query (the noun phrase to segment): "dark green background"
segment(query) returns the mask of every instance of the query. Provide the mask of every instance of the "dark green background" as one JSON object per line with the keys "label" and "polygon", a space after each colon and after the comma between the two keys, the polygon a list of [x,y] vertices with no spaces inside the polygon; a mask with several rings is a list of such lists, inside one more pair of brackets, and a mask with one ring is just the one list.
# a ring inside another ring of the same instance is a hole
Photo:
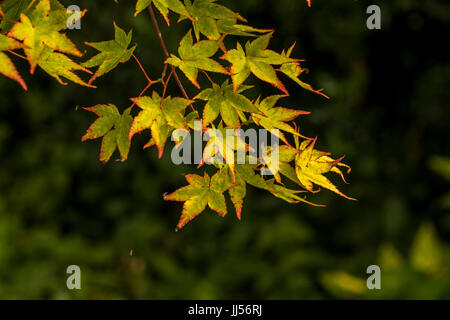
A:
{"label": "dark green background", "polygon": [[[310,9],[301,0],[233,1],[222,2],[242,14],[255,27],[277,29],[270,48],[280,51],[296,41],[295,57],[308,59],[304,64],[311,72],[303,78],[315,87],[324,87],[330,101],[290,84],[291,97],[285,104],[312,111],[312,115],[300,118],[301,131],[307,135],[319,137],[317,147],[345,157],[353,170],[349,178],[350,185],[338,184],[344,192],[359,199],[354,203],[326,191],[312,199],[327,204],[326,208],[287,204],[264,191],[250,189],[244,205],[242,222],[231,214],[222,219],[208,210],[180,232],[174,232],[182,204],[163,202],[162,195],[186,184],[181,173],[196,172],[193,166],[174,166],[168,153],[159,161],[155,149],[141,151],[148,134],[134,138],[129,160],[124,163],[113,161],[104,166],[98,159],[100,141],[81,143],[80,139],[96,116],[79,108],[102,103],[115,103],[123,110],[130,105],[129,98],[138,95],[147,82],[133,60],[96,81],[99,89],[89,89],[70,84],[64,87],[38,69],[34,78],[26,73],[29,66],[14,58],[29,87],[26,93],[14,82],[0,76],[0,298],[88,299],[123,298],[141,299],[336,298],[450,298],[449,250],[450,217],[441,197],[449,190],[449,182],[429,168],[432,155],[449,156],[450,49],[446,45],[450,24],[450,4],[443,0],[354,1],[314,0]],[[138,43],[137,55],[153,79],[161,73],[163,56],[147,13],[133,18],[134,1],[62,1],[65,5],[76,4],[89,10],[80,30],[68,32],[89,57],[96,53],[82,42],[112,39],[114,19],[124,30],[134,29],[134,42]],[[160,21],[170,51],[176,53],[177,43],[188,29],[188,21],[175,25],[176,17],[171,15],[173,26],[169,29]],[[369,292],[365,286],[366,267],[373,264],[381,265],[383,290]],[[369,4],[379,4],[382,10],[382,30],[367,30],[365,10]],[[82,291],[69,291],[66,287],[66,268],[74,263],[82,269]],[[436,170],[442,171],[446,161],[435,161]],[[194,88],[182,77],[192,96]],[[178,94],[177,87],[171,86],[171,94]]]}

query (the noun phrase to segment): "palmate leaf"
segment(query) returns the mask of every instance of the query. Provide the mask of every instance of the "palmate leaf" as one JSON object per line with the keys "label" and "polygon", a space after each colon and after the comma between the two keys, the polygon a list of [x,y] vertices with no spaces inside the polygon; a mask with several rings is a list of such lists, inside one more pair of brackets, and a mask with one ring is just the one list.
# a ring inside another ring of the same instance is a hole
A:
{"label": "palmate leaf", "polygon": [[225,74],[229,73],[224,67],[214,60],[210,58],[215,55],[219,48],[217,41],[209,40],[203,40],[193,44],[193,40],[191,30],[182,39],[178,50],[180,57],[179,58],[172,54],[171,57],[166,60],[167,63],[179,68],[194,85],[198,88],[201,88],[197,82],[198,72],[199,69],[207,71]]}
{"label": "palmate leaf", "polygon": [[115,34],[115,38],[114,40],[99,42],[86,42],[87,45],[92,47],[101,52],[87,61],[83,63],[83,66],[89,68],[99,66],[95,73],[89,81],[89,85],[97,78],[109,72],[118,66],[118,64],[127,62],[131,57],[136,47],[136,45],[128,49],[132,39],[132,30],[127,34],[124,30],[120,28],[114,23]]}
{"label": "palmate leaf", "polygon": [[244,50],[238,41],[236,49],[230,50],[222,57],[231,63],[231,77],[233,81],[234,90],[236,91],[239,87],[248,77],[252,73],[258,78],[275,86],[288,95],[288,93],[284,85],[278,78],[275,70],[272,65],[281,65],[287,63],[293,63],[295,60],[267,49],[272,33],[259,37],[251,42],[247,42]]}
{"label": "palmate leaf", "polygon": [[237,217],[240,221],[241,220],[243,204],[245,196],[246,196],[246,183],[244,179],[240,176],[235,174],[233,184],[228,190],[229,195],[232,202],[235,208]]}
{"label": "palmate leaf", "polygon": [[310,192],[314,192],[313,187],[314,189],[313,183],[334,192],[350,200],[356,200],[345,195],[323,175],[326,173],[331,172],[339,173],[343,177],[342,172],[336,166],[343,166],[349,168],[349,167],[341,163],[342,158],[335,160],[329,157],[327,153],[315,150],[314,147],[317,139],[313,140],[305,141],[297,150],[295,157],[295,170],[297,178],[303,187]]}
{"label": "palmate leaf", "polygon": [[136,8],[135,15],[136,16],[145,9],[153,3],[155,6],[163,16],[167,24],[170,25],[170,22],[168,16],[170,10],[183,16],[188,18],[192,18],[186,9],[186,8],[180,0],[138,0],[136,4]]}
{"label": "palmate leaf", "polygon": [[[306,69],[301,68],[300,63],[296,61],[289,63],[282,64],[279,70],[290,78],[294,81],[299,85],[305,89],[321,95],[327,98],[329,97],[324,94],[323,92],[322,94],[322,89],[320,90],[316,90],[310,85],[300,80],[299,77],[302,73],[306,71]],[[295,43],[286,51],[283,50],[282,55],[283,56],[287,58],[289,58],[290,57],[294,47],[295,47]]]}
{"label": "palmate leaf", "polygon": [[[0,23],[0,28],[3,32],[7,32],[11,29],[14,24],[12,21],[18,21],[21,13],[27,14],[33,10],[37,6],[38,1],[26,0],[5,0],[1,1],[0,8],[0,13],[4,19]],[[61,13],[64,11],[66,15],[68,15],[63,5],[59,1],[55,0],[50,0],[51,11],[60,11]]]}
{"label": "palmate leaf", "polygon": [[164,195],[164,200],[184,202],[182,214],[176,229],[180,229],[204,211],[207,205],[208,207],[223,217],[227,214],[227,209],[225,197],[223,193],[232,186],[226,169],[219,170],[211,179],[206,172],[203,177],[195,174],[185,175],[186,179],[189,184],[188,186],[183,187],[172,193]]}
{"label": "palmate leaf", "polygon": [[158,93],[154,91],[151,97],[145,96],[132,99],[142,111],[135,117],[129,133],[130,141],[135,134],[147,129],[151,129],[152,138],[158,149],[159,153],[159,157],[162,157],[166,142],[170,134],[173,129],[186,129],[188,126],[187,120],[184,116],[184,111],[186,108],[192,101],[181,98],[175,98],[167,97],[162,100]]}
{"label": "palmate leaf", "polygon": [[0,73],[13,80],[17,81],[21,85],[24,90],[27,90],[27,86],[15,67],[13,63],[8,56],[4,53],[2,51],[18,49],[23,47],[23,45],[17,41],[11,38],[4,35],[0,34]]}
{"label": "palmate leaf", "polygon": [[273,194],[274,196],[283,200],[289,203],[296,203],[303,202],[315,206],[321,206],[308,201],[304,198],[297,195],[304,192],[302,191],[292,190],[280,185],[275,183],[275,179],[270,179],[266,180],[259,174],[255,173],[255,169],[256,171],[258,166],[250,164],[242,164],[237,166],[236,167],[236,180],[241,179],[247,184],[251,185],[257,188],[266,190]]}
{"label": "palmate leaf", "polygon": [[84,67],[76,63],[69,58],[65,55],[54,51],[46,46],[38,62],[39,66],[50,75],[56,79],[61,85],[65,85],[68,83],[63,82],[60,77],[63,77],[72,81],[73,82],[86,87],[97,88],[94,86],[89,84],[84,81],[77,75],[72,71],[79,70],[92,74],[92,72]]}
{"label": "palmate leaf", "polygon": [[253,113],[258,113],[258,110],[249,99],[239,93],[251,88],[250,86],[241,86],[239,90],[235,93],[233,91],[233,86],[229,84],[227,79],[221,86],[214,84],[212,88],[205,89],[193,99],[199,99],[207,101],[203,113],[203,125],[206,127],[215,120],[220,113],[222,119],[228,127],[235,128],[240,126],[240,116],[242,117],[242,112]]}
{"label": "palmate leaf", "polygon": [[61,11],[54,11],[50,12],[50,0],[40,0],[32,11],[26,15],[23,13],[20,14],[20,22],[15,24],[7,35],[23,42],[25,46],[24,51],[30,64],[30,73],[34,73],[35,68],[46,46],[58,51],[73,55],[78,57],[82,56],[81,52],[75,46],[70,39],[60,31],[66,29],[66,24],[62,22],[64,16]]}
{"label": "palmate leaf", "polygon": [[235,19],[225,19],[217,21],[217,26],[220,34],[225,34],[239,36],[255,37],[259,34],[263,34],[268,33],[274,31],[271,29],[259,29],[246,25],[238,23],[238,19],[234,18]]}
{"label": "palmate leaf", "polygon": [[133,119],[130,114],[131,108],[125,110],[121,116],[116,106],[112,104],[100,105],[83,109],[93,112],[99,117],[90,127],[82,138],[82,141],[103,137],[100,155],[100,160],[105,163],[109,161],[114,152],[118,148],[121,156],[121,160],[125,161],[128,157],[130,146],[130,141],[128,137]]}
{"label": "palmate leaf", "polygon": [[[300,115],[305,115],[310,114],[310,112],[301,110],[297,110],[289,109],[281,107],[274,107],[280,98],[285,97],[282,95],[274,95],[266,98],[260,102],[258,98],[254,105],[259,109],[260,113],[253,113],[252,117],[254,121],[257,125],[260,125],[270,132],[273,129],[278,129],[295,135],[299,135],[297,131],[285,122],[292,121]],[[286,143],[288,143],[283,133],[281,131],[278,136],[280,139]]]}
{"label": "palmate leaf", "polygon": [[[214,126],[206,131],[206,137],[209,139],[203,151],[202,163],[215,164],[221,164],[225,162],[229,165],[231,171],[234,176],[235,158],[235,151],[239,151],[245,154],[245,151],[248,151],[249,147],[242,138],[237,135],[227,137],[227,130],[228,128],[224,128],[221,122],[216,129]],[[227,140],[227,138],[232,140]]]}
{"label": "palmate leaf", "polygon": [[[223,24],[220,22],[224,20],[230,21],[231,20],[236,22],[238,20],[246,22],[240,15],[225,7],[216,3],[216,0],[194,0],[193,4],[190,0],[185,0],[186,9],[193,18],[193,26],[195,35],[197,40],[200,40],[200,34],[203,34],[207,38],[211,40],[219,40],[220,37],[223,30]],[[252,32],[257,32],[255,28]],[[222,30],[220,29],[220,25],[222,25]],[[252,31],[248,30],[246,31],[250,32]]]}

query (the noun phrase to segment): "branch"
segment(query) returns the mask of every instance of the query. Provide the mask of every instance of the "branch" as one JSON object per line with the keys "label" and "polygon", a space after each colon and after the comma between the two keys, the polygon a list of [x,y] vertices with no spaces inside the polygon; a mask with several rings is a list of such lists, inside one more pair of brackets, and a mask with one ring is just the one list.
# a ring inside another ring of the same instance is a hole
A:
{"label": "branch", "polygon": [[[162,49],[165,57],[166,59],[170,57],[166,46],[161,33],[154,11],[151,3],[148,7],[149,15],[150,13],[151,20],[156,32]],[[188,96],[180,80],[176,71],[175,67],[171,65],[172,72],[175,79],[182,93],[185,98],[186,99],[190,101],[191,100]],[[191,108],[194,112],[195,111],[194,106],[193,108],[192,103],[190,103]]]}

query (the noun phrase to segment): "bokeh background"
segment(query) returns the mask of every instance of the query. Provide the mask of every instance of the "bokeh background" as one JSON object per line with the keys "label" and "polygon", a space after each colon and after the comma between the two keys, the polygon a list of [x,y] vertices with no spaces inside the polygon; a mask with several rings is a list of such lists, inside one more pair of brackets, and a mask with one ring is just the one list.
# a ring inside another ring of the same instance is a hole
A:
{"label": "bokeh background", "polygon": [[[326,208],[287,204],[265,192],[250,188],[244,205],[242,222],[231,214],[222,219],[208,210],[179,232],[174,232],[182,204],[163,202],[162,195],[185,184],[182,173],[197,171],[191,166],[176,166],[170,162],[170,154],[158,161],[155,149],[142,151],[147,135],[135,138],[128,162],[111,161],[106,166],[98,161],[100,141],[81,143],[81,137],[95,117],[79,107],[112,102],[124,109],[147,83],[132,60],[97,81],[98,89],[87,89],[72,84],[62,87],[40,69],[34,77],[27,75],[28,66],[15,59],[30,88],[26,93],[14,82],[0,76],[0,299],[302,299],[371,298],[425,299],[450,298],[450,215],[449,105],[450,97],[450,47],[445,45],[450,30],[450,4],[443,0],[350,1],[334,0],[313,0],[312,9],[299,0],[228,0],[223,3],[246,17],[252,26],[277,29],[271,47],[279,51],[297,41],[294,56],[308,60],[304,65],[311,71],[304,80],[324,90],[332,99],[328,100],[292,85],[288,88],[291,93],[289,105],[312,111],[312,115],[301,118],[302,133],[319,137],[317,148],[344,156],[353,169],[347,185],[340,184],[343,191],[359,200],[352,202],[325,191],[313,199],[327,204]],[[80,31],[70,31],[71,36],[88,55],[95,54],[82,42],[111,39],[113,35],[112,20],[126,30],[134,29],[134,42],[139,44],[136,53],[154,79],[160,75],[163,56],[147,13],[134,18],[134,1],[75,1],[62,1],[65,5],[76,4],[89,10]],[[177,44],[188,28],[187,21],[169,28],[160,21],[170,52],[176,52]],[[66,287],[66,267],[73,264],[80,265],[82,273],[82,290],[69,291]],[[382,271],[382,290],[369,291],[366,287],[366,267],[378,264]],[[366,9],[369,4],[379,4],[382,10],[382,30],[368,30]],[[176,87],[171,86],[171,94],[178,94]]]}

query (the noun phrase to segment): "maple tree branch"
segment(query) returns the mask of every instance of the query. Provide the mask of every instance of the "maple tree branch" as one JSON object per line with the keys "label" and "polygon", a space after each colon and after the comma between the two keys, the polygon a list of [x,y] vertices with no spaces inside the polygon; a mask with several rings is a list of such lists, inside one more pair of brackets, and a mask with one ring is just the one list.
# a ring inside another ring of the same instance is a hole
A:
{"label": "maple tree branch", "polygon": [[[166,59],[170,57],[165,43],[162,36],[154,11],[152,7],[152,3],[148,7],[149,15],[150,13],[151,20],[156,32],[162,49],[165,57]],[[171,70],[172,68],[173,75],[183,95],[187,100],[191,101],[186,92],[186,91],[181,82],[176,71],[175,67],[171,65]],[[192,103],[190,103],[191,108],[194,112],[195,111],[194,106],[193,108]]]}
{"label": "maple tree branch", "polygon": [[149,77],[147,73],[140,62],[138,58],[133,54],[132,55],[133,57],[139,66],[144,75],[149,83],[150,84],[154,83],[153,82]]}

